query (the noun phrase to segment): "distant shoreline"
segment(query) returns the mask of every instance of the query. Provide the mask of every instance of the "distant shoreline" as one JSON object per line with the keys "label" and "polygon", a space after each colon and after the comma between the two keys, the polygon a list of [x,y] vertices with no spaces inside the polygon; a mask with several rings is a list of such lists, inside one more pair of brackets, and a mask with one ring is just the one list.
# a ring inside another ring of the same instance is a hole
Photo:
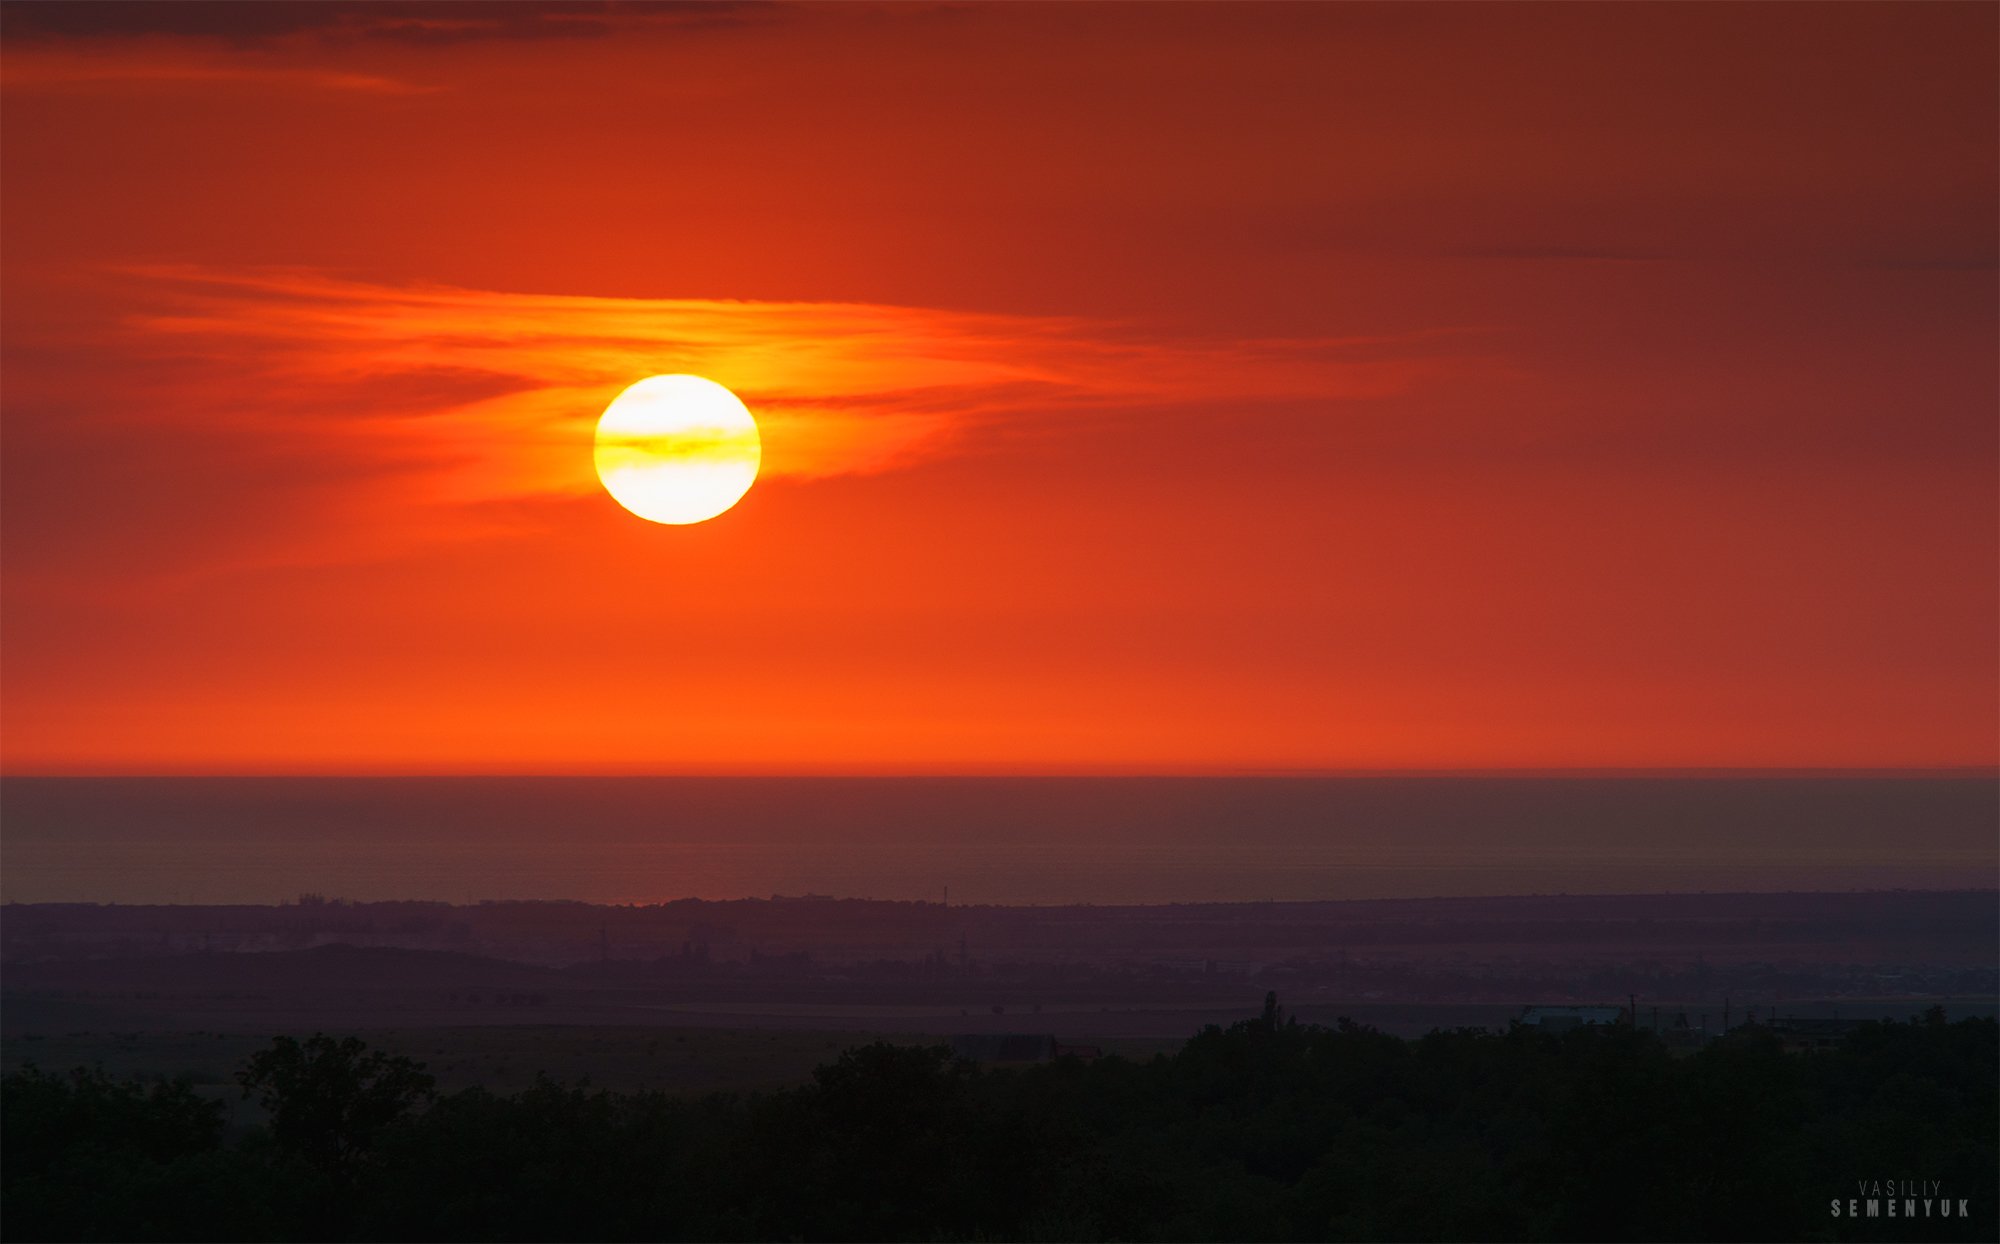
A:
{"label": "distant shoreline", "polygon": [[1930,896],[2000,896],[2000,885],[1920,888],[1675,891],[1566,892],[1325,899],[1209,900],[1174,902],[972,903],[947,905],[933,900],[806,894],[711,898],[689,896],[646,902],[610,902],[557,898],[494,898],[460,902],[425,899],[348,899],[337,895],[313,896],[318,902],[281,901],[274,903],[123,903],[112,901],[0,901],[0,909],[85,909],[136,912],[155,910],[186,912],[209,910],[280,911],[316,906],[347,908],[420,906],[469,911],[504,906],[539,906],[568,909],[583,908],[611,911],[639,911],[681,906],[784,905],[862,905],[901,909],[995,912],[1036,912],[1269,911],[1275,909],[1365,908],[1436,905],[1503,905],[1525,903],[1601,903],[1684,900],[1703,903],[1806,898],[1920,898]]}

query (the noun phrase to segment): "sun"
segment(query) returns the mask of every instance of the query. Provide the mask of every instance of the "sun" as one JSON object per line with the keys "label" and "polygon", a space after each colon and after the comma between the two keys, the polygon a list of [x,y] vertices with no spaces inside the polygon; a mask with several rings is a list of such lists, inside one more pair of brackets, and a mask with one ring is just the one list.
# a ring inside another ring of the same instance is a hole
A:
{"label": "sun", "polygon": [[610,403],[597,424],[594,455],[597,474],[610,495],[629,512],[655,523],[683,525],[706,521],[728,510],[742,498],[756,478],[761,460],[761,441],[755,421],[742,401],[726,388],[697,375],[655,375],[631,385]]}

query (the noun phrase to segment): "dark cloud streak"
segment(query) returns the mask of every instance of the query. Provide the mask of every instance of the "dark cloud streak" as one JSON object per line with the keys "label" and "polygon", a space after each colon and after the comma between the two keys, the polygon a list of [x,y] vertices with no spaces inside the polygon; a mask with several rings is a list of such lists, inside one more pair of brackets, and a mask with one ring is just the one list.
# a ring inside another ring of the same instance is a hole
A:
{"label": "dark cloud streak", "polygon": [[775,7],[752,0],[580,0],[568,3],[409,0],[391,3],[366,0],[302,0],[296,3],[249,3],[214,0],[162,3],[157,0],[105,0],[101,3],[75,3],[68,0],[9,0],[0,6],[0,36],[10,43],[158,36],[217,40],[236,45],[252,45],[299,37],[329,41],[376,40],[423,45],[443,45],[491,39],[531,40],[604,37],[629,24],[689,26],[738,25]]}

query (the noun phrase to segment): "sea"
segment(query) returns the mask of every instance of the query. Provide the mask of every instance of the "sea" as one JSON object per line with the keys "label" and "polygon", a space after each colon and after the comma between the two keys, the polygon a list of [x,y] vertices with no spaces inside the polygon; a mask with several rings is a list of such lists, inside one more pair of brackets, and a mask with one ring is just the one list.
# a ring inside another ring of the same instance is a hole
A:
{"label": "sea", "polygon": [[0,899],[6,902],[276,904],[308,894],[355,901],[571,900],[610,904],[803,895],[1017,905],[1201,903],[1539,894],[1989,889],[2000,883],[2000,785],[1992,774],[1178,777],[568,777],[0,778]]}

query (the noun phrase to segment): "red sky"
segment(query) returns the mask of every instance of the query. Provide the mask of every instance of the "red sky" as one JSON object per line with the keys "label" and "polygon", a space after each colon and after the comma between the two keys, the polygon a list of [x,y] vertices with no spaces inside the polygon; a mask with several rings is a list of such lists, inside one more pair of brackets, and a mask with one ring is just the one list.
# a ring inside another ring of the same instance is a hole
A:
{"label": "red sky", "polygon": [[[0,53],[4,572],[0,729],[7,772],[900,771],[1990,765],[2000,758],[1996,61],[1993,5],[668,6],[7,5]],[[737,508],[702,526],[662,528],[627,515],[594,482],[590,430],[611,395],[645,375],[679,370],[728,383],[764,426],[765,474]]]}

